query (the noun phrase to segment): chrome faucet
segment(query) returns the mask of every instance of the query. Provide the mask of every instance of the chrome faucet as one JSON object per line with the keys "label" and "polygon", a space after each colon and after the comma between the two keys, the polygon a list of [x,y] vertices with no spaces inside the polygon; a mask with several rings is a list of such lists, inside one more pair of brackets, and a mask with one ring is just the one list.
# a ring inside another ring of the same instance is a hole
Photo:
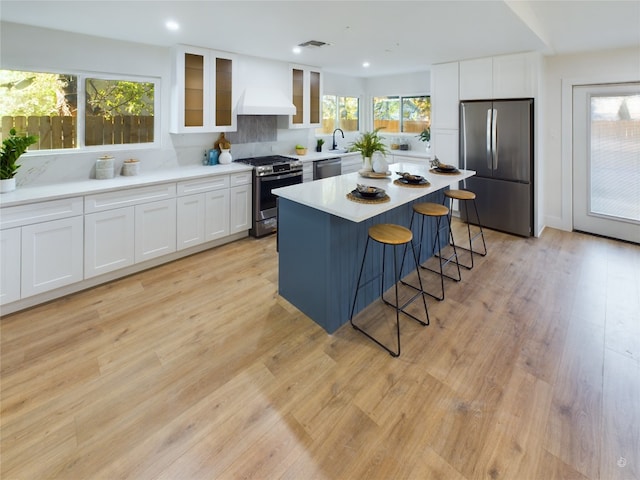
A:
{"label": "chrome faucet", "polygon": [[340,131],[342,135],[343,140],[344,138],[344,133],[342,129],[338,128],[336,128],[333,133],[333,139],[332,146],[332,150],[336,150],[337,148],[337,144],[335,139],[335,135],[337,131]]}

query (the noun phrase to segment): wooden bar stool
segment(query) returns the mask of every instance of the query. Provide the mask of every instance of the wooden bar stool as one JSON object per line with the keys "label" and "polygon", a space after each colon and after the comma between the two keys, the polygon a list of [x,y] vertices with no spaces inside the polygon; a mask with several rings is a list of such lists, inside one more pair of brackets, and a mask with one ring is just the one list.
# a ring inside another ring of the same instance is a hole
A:
{"label": "wooden bar stool", "polygon": [[[418,278],[420,288],[418,292],[402,305],[399,305],[398,290],[398,283],[400,279],[400,273],[397,268],[397,262],[396,247],[411,244],[411,249],[417,266],[418,260],[412,240],[413,236],[412,231],[402,226],[391,224],[378,224],[369,228],[368,234],[351,310],[350,317],[350,322],[354,329],[361,332],[395,357],[400,356],[400,332],[399,313],[403,313],[424,326],[429,325],[429,316],[425,297],[425,293],[422,289],[422,282],[417,268]],[[379,275],[381,279],[380,286],[380,297],[385,304],[394,308],[396,312],[396,324],[397,350],[393,350],[387,346],[353,322],[353,317],[365,263],[370,239],[383,245],[382,254],[382,271]],[[393,246],[393,259],[395,295],[395,303],[391,303],[384,298],[385,256],[387,246]],[[427,322],[421,320],[405,310],[417,297],[422,297]]]}
{"label": "wooden bar stool", "polygon": [[[436,203],[426,202],[413,204],[413,210],[409,228],[412,229],[414,221],[416,215],[420,215],[421,224],[420,227],[420,238],[418,252],[418,259],[422,258],[422,252],[424,229],[424,222],[426,217],[436,218],[436,231],[432,248],[432,255],[438,259],[439,265],[439,271],[433,269],[420,264],[420,268],[439,274],[441,282],[441,295],[436,295],[427,291],[427,294],[440,301],[444,300],[445,295],[444,284],[444,278],[446,277],[457,282],[461,281],[461,276],[456,247],[451,231],[451,226],[450,211],[447,206]],[[441,219],[446,217],[449,229],[450,244],[453,248],[453,252],[449,257],[443,258],[440,237]],[[457,278],[444,273],[444,267],[452,261],[456,265],[457,273]]]}
{"label": "wooden bar stool", "polygon": [[[487,250],[484,234],[480,220],[476,202],[476,195],[473,191],[459,189],[461,190],[445,190],[443,202],[448,198],[450,199],[450,210],[449,217],[451,217],[451,213],[453,200],[457,200],[464,204],[468,236],[469,248],[459,246],[457,247],[469,252],[471,260],[469,265],[467,265],[460,263],[461,266],[470,270],[474,265],[474,254],[482,256],[486,256]],[[479,231],[472,236],[471,231],[468,205],[469,201],[473,202],[478,227]],[[483,252],[473,250],[473,241],[479,237],[482,239]]]}

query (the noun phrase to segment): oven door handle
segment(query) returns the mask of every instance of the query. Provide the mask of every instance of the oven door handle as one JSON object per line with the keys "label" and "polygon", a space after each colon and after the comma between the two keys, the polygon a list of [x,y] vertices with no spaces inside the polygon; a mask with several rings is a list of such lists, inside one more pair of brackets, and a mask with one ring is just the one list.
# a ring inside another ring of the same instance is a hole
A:
{"label": "oven door handle", "polygon": [[283,174],[273,175],[267,175],[258,177],[262,182],[275,181],[283,179],[292,178],[298,176],[302,177],[302,171],[298,171],[296,172],[291,172]]}

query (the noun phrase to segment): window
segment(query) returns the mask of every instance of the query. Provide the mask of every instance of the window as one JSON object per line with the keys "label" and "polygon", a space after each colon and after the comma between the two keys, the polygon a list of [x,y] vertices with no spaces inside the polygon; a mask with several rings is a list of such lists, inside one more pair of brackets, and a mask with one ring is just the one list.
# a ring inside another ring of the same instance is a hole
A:
{"label": "window", "polygon": [[107,80],[96,78],[86,78],[85,83],[85,145],[110,145],[154,142],[154,84],[150,82],[140,82],[116,80]]}
{"label": "window", "polygon": [[356,97],[348,97],[332,95],[324,95],[322,110],[323,119],[321,128],[317,129],[317,133],[322,134],[331,134],[336,128],[340,128],[344,131],[359,131],[359,99]]}
{"label": "window", "polygon": [[146,144],[154,142],[155,122],[155,94],[156,82],[127,79],[112,79],[93,76],[22,71],[0,70],[0,109],[2,138],[8,137],[11,128],[40,137],[38,144],[32,146],[29,150],[73,149],[96,146]]}
{"label": "window", "polygon": [[373,128],[383,128],[385,132],[396,133],[420,133],[425,129],[430,127],[430,120],[431,102],[429,96],[388,96],[384,97],[374,97],[373,102]]}

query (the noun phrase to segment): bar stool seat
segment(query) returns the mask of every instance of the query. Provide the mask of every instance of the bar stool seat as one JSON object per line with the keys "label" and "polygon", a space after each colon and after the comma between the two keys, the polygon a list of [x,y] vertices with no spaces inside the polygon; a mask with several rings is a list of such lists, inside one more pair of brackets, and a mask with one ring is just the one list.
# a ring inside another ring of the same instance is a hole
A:
{"label": "bar stool seat", "polygon": [[[450,209],[446,205],[430,202],[414,203],[410,226],[412,230],[414,221],[416,215],[420,215],[421,222],[420,229],[420,236],[418,252],[418,259],[422,258],[421,253],[422,253],[424,229],[424,221],[426,217],[436,218],[436,232],[431,252],[433,256],[438,259],[439,266],[439,270],[435,270],[419,263],[420,268],[439,274],[441,282],[441,291],[440,295],[428,292],[427,294],[440,301],[444,300],[445,295],[444,282],[444,278],[446,277],[457,282],[461,281],[461,276],[456,247],[451,231]],[[443,257],[440,245],[440,227],[442,218],[447,218],[449,229],[450,243],[453,247],[453,253],[448,257]],[[457,278],[444,273],[444,267],[452,261],[456,266],[457,272]],[[403,282],[405,285],[412,286],[407,284]]]}
{"label": "bar stool seat", "polygon": [[[359,331],[389,352],[392,356],[397,357],[401,354],[399,313],[401,312],[424,326],[429,325],[429,316],[419,271],[418,276],[419,286],[418,292],[403,304],[399,306],[398,285],[402,268],[398,273],[396,247],[404,245],[406,254],[406,247],[410,244],[417,267],[418,263],[413,242],[413,236],[412,231],[400,225],[388,224],[378,224],[371,226],[368,230],[368,235],[356,286],[350,317],[350,323],[355,330]],[[354,323],[353,319],[358,293],[361,287],[362,276],[367,256],[368,247],[371,240],[383,245],[382,256],[382,266],[380,287],[380,297],[385,304],[394,308],[396,312],[396,333],[397,349],[393,350],[359,326]],[[395,304],[384,299],[385,253],[387,245],[393,247],[393,258],[395,297]],[[405,310],[417,297],[422,297],[426,320],[425,322]]]}
{"label": "bar stool seat", "polygon": [[[484,235],[478,212],[476,201],[476,194],[472,191],[461,189],[454,189],[452,190],[444,190],[445,199],[442,201],[446,201],[446,198],[450,198],[450,210],[452,206],[453,200],[459,200],[464,206],[465,210],[468,238],[468,248],[458,245],[457,248],[470,252],[470,264],[458,263],[463,267],[470,270],[474,267],[474,255],[487,256],[487,249]],[[478,231],[472,236],[470,224],[471,224],[469,215],[468,206],[469,201],[473,202],[477,223]],[[476,250],[473,249],[473,242],[477,237],[481,237],[482,243],[482,251]]]}

